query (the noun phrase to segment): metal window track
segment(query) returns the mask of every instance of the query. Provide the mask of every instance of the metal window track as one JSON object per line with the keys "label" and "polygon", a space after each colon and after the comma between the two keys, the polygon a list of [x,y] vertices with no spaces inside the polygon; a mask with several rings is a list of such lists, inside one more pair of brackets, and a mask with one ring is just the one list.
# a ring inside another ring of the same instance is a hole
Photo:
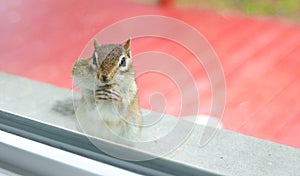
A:
{"label": "metal window track", "polygon": [[[82,156],[104,163],[136,173],[146,175],[171,175],[212,176],[217,174],[210,173],[187,165],[162,158],[156,158],[151,160],[134,162],[121,160],[110,156],[104,153],[98,149],[90,142],[86,136],[42,123],[22,117],[6,112],[0,110],[0,130],[26,138],[47,145],[73,153]],[[101,144],[114,149],[117,152],[121,151],[129,155],[148,155],[143,153],[127,148],[103,141],[101,141]],[[62,169],[65,171],[75,172],[67,168]],[[44,160],[43,161],[46,165],[48,161]],[[15,158],[15,160],[21,160],[21,158]],[[0,153],[0,160],[4,160],[2,159]],[[35,156],[37,160],[39,156]],[[8,163],[12,165],[16,163]],[[27,160],[24,157],[23,160]]]}

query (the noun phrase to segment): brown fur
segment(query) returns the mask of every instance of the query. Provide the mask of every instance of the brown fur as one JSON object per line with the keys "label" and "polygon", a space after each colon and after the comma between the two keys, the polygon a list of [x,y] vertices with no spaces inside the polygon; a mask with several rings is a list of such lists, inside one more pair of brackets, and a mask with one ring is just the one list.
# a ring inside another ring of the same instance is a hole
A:
{"label": "brown fur", "polygon": [[[75,62],[72,73],[74,81],[82,91],[83,100],[76,112],[76,116],[84,123],[89,123],[89,114],[96,109],[100,111],[102,122],[99,121],[99,124],[105,124],[123,138],[137,140],[141,133],[142,117],[138,104],[137,89],[134,74],[134,72],[131,61],[130,46],[130,39],[124,45],[114,44],[100,45],[95,39],[94,44],[96,54],[92,57],[87,59],[81,59]],[[125,56],[127,65],[121,70],[119,66],[119,58],[123,55]],[[93,64],[93,59],[97,59],[97,61],[100,65]],[[107,76],[107,83],[102,78],[103,75]],[[101,125],[95,131],[102,129]],[[90,116],[94,116],[93,112]],[[96,124],[91,122],[91,125]],[[103,136],[100,133],[99,136]]]}
{"label": "brown fur", "polygon": [[114,79],[114,77],[117,72],[119,67],[118,66],[119,58],[115,56],[120,56],[122,55],[122,51],[121,48],[117,47],[111,51],[103,61],[101,64],[100,69],[98,71],[97,78],[101,81],[103,75],[107,77],[109,81],[113,79]]}

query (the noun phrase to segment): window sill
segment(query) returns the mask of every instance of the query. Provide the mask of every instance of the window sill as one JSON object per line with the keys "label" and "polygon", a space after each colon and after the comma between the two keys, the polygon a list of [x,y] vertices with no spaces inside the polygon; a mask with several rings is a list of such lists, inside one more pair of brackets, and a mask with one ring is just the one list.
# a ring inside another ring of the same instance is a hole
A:
{"label": "window sill", "polygon": [[[199,139],[205,127],[200,125],[195,127],[191,136],[185,143],[176,150],[161,158],[144,162],[130,162],[113,159],[96,151],[84,141],[85,139],[76,132],[76,122],[74,117],[68,117],[55,114],[51,111],[51,104],[55,101],[64,99],[64,97],[72,97],[72,92],[68,90],[1,73],[0,74],[0,92],[2,98],[0,104],[0,109],[2,112],[0,118],[0,129],[28,138],[41,143],[53,146],[62,152],[70,152],[85,158],[95,160],[116,167],[121,168],[142,174],[165,173],[169,174],[180,173],[186,173],[183,175],[215,175],[219,174],[226,175],[284,175],[297,175],[300,169],[298,162],[300,157],[300,151],[297,149],[258,139],[250,137],[224,130],[218,130],[217,134],[204,146],[199,146]],[[166,115],[166,121],[158,128],[144,135],[155,135],[167,129],[169,123],[176,119]],[[10,159],[1,154],[7,151],[1,151],[0,158],[0,162],[8,162]],[[40,130],[38,126],[28,122],[40,123],[43,125]],[[14,129],[10,129],[9,123],[17,124]],[[1,144],[4,145],[9,139],[2,138]],[[72,162],[68,160],[65,164],[68,167],[72,166]],[[82,170],[93,174],[93,171],[88,168]],[[28,126],[27,130],[20,131],[23,125]],[[50,169],[41,167],[41,172],[49,171]],[[7,148],[0,148],[7,150],[14,149],[6,144]],[[34,133],[26,133],[30,130],[37,131]],[[31,171],[31,168],[22,168],[25,170]],[[40,162],[41,165],[46,166],[44,162]],[[52,130],[53,134],[47,132]],[[35,151],[29,148],[30,152]],[[156,114],[152,114],[154,119]],[[19,116],[25,117],[20,119]]]}

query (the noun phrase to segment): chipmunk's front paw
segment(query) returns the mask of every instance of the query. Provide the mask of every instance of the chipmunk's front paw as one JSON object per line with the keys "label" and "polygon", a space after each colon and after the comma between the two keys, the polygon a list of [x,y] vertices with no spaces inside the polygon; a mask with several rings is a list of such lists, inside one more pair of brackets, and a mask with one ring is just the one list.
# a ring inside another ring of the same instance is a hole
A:
{"label": "chipmunk's front paw", "polygon": [[119,101],[122,99],[120,93],[114,89],[98,89],[96,90],[95,91],[95,98],[96,102],[108,100]]}

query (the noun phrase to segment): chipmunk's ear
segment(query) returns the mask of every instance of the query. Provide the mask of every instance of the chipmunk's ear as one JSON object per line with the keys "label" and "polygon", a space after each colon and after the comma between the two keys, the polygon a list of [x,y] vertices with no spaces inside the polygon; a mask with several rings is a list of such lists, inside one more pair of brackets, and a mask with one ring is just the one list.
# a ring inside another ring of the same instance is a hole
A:
{"label": "chipmunk's ear", "polygon": [[131,53],[130,48],[131,39],[130,38],[125,42],[124,46],[126,53],[128,57],[131,57]]}
{"label": "chipmunk's ear", "polygon": [[100,45],[97,40],[98,39],[94,39],[94,47],[95,49],[99,47],[100,47]]}

